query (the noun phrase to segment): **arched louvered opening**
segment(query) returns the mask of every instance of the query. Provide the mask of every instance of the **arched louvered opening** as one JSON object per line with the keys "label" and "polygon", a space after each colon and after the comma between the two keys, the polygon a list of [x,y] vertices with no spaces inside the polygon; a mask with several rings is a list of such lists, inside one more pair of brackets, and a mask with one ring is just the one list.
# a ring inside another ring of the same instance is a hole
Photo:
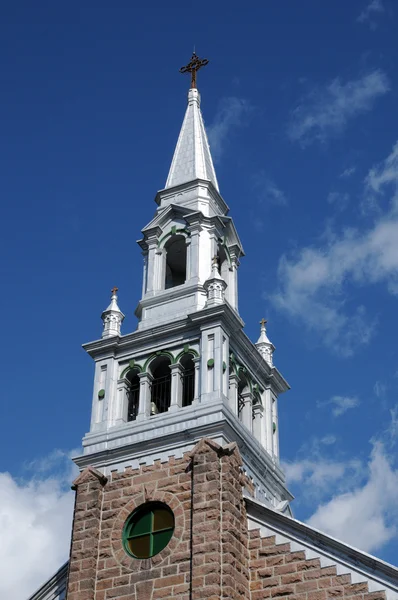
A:
{"label": "arched louvered opening", "polygon": [[134,421],[138,415],[139,405],[139,401],[140,381],[138,375],[139,371],[136,369],[132,369],[127,373],[126,378],[129,383],[128,392],[128,408],[127,421]]}
{"label": "arched louvered opening", "polygon": [[238,394],[238,416],[241,421],[242,419],[242,413],[244,406],[245,402],[243,396],[245,394],[250,390],[248,381],[245,375],[242,371],[239,371]]}
{"label": "arched louvered opening", "polygon": [[185,237],[180,235],[173,235],[168,241],[165,246],[166,258],[165,289],[169,289],[185,283],[186,279],[186,273],[187,251]]}
{"label": "arched louvered opening", "polygon": [[186,354],[181,358],[180,363],[182,367],[182,407],[185,407],[191,405],[194,398],[195,376],[195,367],[192,355],[190,354]]}
{"label": "arched louvered opening", "polygon": [[170,366],[171,362],[169,357],[164,356],[160,356],[151,363],[150,369],[153,379],[151,389],[151,415],[166,412],[168,411],[170,405],[171,395],[171,373]]}

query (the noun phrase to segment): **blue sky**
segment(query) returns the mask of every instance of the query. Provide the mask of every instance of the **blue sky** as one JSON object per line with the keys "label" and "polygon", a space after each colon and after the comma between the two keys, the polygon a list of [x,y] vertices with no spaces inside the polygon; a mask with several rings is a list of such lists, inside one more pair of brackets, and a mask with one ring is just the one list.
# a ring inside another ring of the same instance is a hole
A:
{"label": "blue sky", "polygon": [[[249,336],[256,341],[262,315],[269,319],[268,332],[276,347],[275,363],[293,388],[280,401],[281,454],[293,494],[295,516],[394,564],[398,549],[398,458],[398,352],[396,347],[398,278],[398,155],[396,6],[392,0],[352,0],[348,3],[284,0],[261,2],[185,2],[138,4],[121,0],[116,4],[89,0],[83,3],[3,3],[0,8],[1,142],[0,190],[2,201],[2,343],[0,351],[3,384],[0,495],[8,551],[0,562],[0,586],[9,600],[25,597],[66,557],[69,543],[59,544],[59,537],[66,539],[73,497],[67,490],[72,474],[69,457],[89,427],[93,366],[79,345],[101,336],[100,314],[108,303],[110,287],[118,285],[125,333],[135,329],[134,310],[140,295],[142,259],[136,240],[155,212],[154,193],[164,185],[185,109],[188,78],[177,71],[188,60],[194,44],[199,55],[210,59],[209,66],[198,74],[203,113],[210,137],[221,192],[230,207],[247,254],[240,266],[240,310]],[[21,523],[30,525],[32,553],[20,548],[25,531]],[[25,571],[22,583],[15,570],[23,550]],[[37,548],[52,558],[44,566]]]}

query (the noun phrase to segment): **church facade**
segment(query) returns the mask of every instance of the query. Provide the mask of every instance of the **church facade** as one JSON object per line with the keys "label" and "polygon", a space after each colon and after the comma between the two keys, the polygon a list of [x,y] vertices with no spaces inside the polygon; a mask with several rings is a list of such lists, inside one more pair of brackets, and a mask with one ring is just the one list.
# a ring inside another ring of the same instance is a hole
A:
{"label": "church facade", "polygon": [[118,305],[117,289],[113,288],[110,304],[102,314],[102,339],[83,345],[96,364],[90,429],[83,439],[83,453],[74,460],[81,470],[73,486],[76,492],[70,559],[34,596],[30,600],[172,600],[266,599],[323,600],[342,598],[377,600],[398,598],[398,569],[294,520],[290,506],[292,498],[279,463],[278,400],[290,387],[273,362],[274,347],[268,337],[264,318],[257,343],[252,343],[245,334],[238,307],[238,271],[243,249],[238,233],[220,192],[200,108],[200,97],[196,84],[196,70],[206,62],[194,57],[186,69],[193,74],[187,107],[165,188],[156,194],[156,215],[144,229],[140,245],[144,258],[141,296],[136,311],[138,326],[135,332],[121,335],[124,316]]}

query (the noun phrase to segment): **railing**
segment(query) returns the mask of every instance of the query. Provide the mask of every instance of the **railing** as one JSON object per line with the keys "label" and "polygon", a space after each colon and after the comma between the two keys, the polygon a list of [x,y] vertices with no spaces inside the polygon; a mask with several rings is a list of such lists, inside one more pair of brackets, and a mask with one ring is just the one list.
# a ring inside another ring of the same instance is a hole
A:
{"label": "railing", "polygon": [[[171,393],[171,374],[161,377],[153,379],[151,390],[151,400],[158,413],[162,413],[167,411],[170,405]],[[156,414],[154,409],[153,411],[155,415]]]}
{"label": "railing", "polygon": [[140,387],[139,383],[131,386],[128,395],[128,421],[135,421],[138,414],[139,404],[139,397]]}
{"label": "railing", "polygon": [[245,402],[240,392],[238,390],[238,416],[241,421],[242,417],[242,411],[244,407],[245,403]]}
{"label": "railing", "polygon": [[194,397],[195,375],[194,369],[188,369],[183,372],[182,387],[182,407],[185,407],[191,405]]}

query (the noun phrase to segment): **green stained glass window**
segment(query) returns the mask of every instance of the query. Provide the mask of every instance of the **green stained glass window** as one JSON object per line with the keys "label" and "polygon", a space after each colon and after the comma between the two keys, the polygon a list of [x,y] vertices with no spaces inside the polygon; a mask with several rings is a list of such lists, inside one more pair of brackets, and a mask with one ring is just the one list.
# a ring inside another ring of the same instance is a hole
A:
{"label": "green stained glass window", "polygon": [[125,549],[129,555],[139,559],[149,558],[157,554],[167,546],[173,534],[174,528],[174,517],[173,513],[167,505],[156,502],[151,502],[143,505],[134,511],[126,521],[123,532],[123,541]]}

